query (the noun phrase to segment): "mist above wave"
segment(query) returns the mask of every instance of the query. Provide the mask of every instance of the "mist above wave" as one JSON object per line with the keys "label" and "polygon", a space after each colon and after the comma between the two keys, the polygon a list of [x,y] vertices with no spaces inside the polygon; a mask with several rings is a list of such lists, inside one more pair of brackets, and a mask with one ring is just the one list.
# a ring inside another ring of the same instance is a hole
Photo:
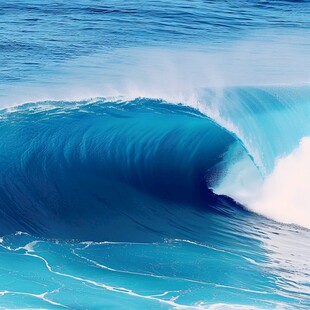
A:
{"label": "mist above wave", "polygon": [[306,84],[310,82],[310,74],[308,69],[310,65],[309,57],[310,47],[304,42],[307,36],[287,35],[265,32],[266,33],[254,32],[243,40],[206,46],[202,45],[154,47],[119,48],[112,51],[98,52],[69,60],[37,76],[31,78],[30,82],[23,82],[15,84],[2,85],[2,107],[28,102],[47,100],[79,100],[100,97],[124,97],[129,100],[139,97],[163,99],[169,102],[180,102],[193,106],[197,106],[197,97],[200,89],[207,87],[220,89],[233,86],[292,85]]}

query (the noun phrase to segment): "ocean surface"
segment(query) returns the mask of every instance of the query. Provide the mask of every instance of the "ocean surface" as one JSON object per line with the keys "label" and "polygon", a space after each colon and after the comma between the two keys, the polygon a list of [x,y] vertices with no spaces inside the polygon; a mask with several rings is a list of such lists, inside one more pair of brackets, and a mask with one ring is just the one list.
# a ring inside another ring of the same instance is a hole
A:
{"label": "ocean surface", "polygon": [[0,309],[310,309],[310,1],[242,0],[229,1],[183,0],[151,1],[91,0],[59,1],[37,0],[0,0]]}

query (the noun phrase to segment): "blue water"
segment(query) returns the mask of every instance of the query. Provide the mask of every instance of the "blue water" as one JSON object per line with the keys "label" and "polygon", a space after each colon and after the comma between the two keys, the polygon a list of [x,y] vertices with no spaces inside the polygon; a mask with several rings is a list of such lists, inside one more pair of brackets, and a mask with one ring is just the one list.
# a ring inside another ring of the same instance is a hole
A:
{"label": "blue water", "polygon": [[[310,96],[310,2],[306,1],[136,1],[61,1],[27,0],[11,1],[1,0],[0,8],[0,309],[306,309],[310,308],[309,183],[294,187],[309,176]],[[263,196],[268,197],[283,187],[269,210],[265,210]],[[271,177],[283,169],[280,179],[286,182],[279,185]],[[288,203],[293,213],[286,207],[290,191],[293,198]]]}

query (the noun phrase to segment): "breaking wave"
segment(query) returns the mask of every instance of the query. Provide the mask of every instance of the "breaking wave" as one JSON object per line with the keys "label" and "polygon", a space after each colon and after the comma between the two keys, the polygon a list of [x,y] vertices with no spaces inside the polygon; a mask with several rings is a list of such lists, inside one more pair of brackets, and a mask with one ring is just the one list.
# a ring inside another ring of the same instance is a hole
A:
{"label": "breaking wave", "polygon": [[[306,87],[291,88],[232,88],[224,90],[203,90],[192,107],[182,104],[171,104],[166,101],[140,98],[131,101],[100,99],[75,102],[41,102],[19,106],[1,111],[0,180],[1,228],[3,234],[12,233],[18,230],[33,234],[54,237],[100,240],[147,240],[162,237],[180,237],[186,226],[186,232],[194,230],[193,220],[188,224],[188,219],[200,212],[226,212],[234,208],[247,212],[242,206],[277,220],[309,227],[309,223],[304,220],[309,208],[309,200],[301,198],[307,191],[307,184],[298,187],[297,196],[303,207],[295,206],[295,199],[285,199],[287,205],[283,206],[282,201],[274,201],[272,193],[278,197],[277,178],[285,169],[286,176],[284,180],[288,197],[296,196],[294,187],[291,183],[296,174],[301,182],[307,180],[299,175],[308,172],[309,166],[304,167],[305,160],[308,156],[307,137],[303,140],[300,151],[295,151],[286,159],[278,159],[291,153],[298,145],[300,139],[310,134],[308,121],[310,90]],[[299,215],[284,220],[281,208],[289,208]]]}

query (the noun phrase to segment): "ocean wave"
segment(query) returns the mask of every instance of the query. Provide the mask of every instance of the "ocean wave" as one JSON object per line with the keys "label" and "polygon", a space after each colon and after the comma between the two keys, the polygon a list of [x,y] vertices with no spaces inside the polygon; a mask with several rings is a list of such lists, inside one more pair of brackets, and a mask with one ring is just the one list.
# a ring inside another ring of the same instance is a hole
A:
{"label": "ocean wave", "polygon": [[[167,237],[182,237],[178,232],[194,230],[195,221],[187,222],[195,214],[201,212],[228,212],[230,208],[242,209],[241,205],[268,216],[272,214],[249,202],[249,197],[255,197],[255,203],[259,203],[258,189],[266,187],[276,166],[277,160],[284,150],[290,153],[302,134],[307,134],[308,126],[297,104],[292,111],[292,94],[295,101],[308,91],[303,88],[292,90],[284,96],[286,90],[276,93],[275,89],[235,88],[219,92],[208,90],[202,91],[196,107],[168,103],[164,101],[142,98],[129,101],[100,99],[75,102],[44,102],[21,105],[1,112],[1,190],[0,196],[2,234],[23,231],[33,234],[53,237],[101,240],[146,240]],[[277,141],[280,129],[282,134],[290,133],[285,146]],[[281,221],[281,206],[274,206],[272,218]],[[297,219],[303,217],[301,212],[299,217],[292,219],[293,223],[308,226]],[[292,127],[285,129],[288,119]],[[304,107],[307,101],[298,104]]]}
{"label": "ocean wave", "polygon": [[146,227],[148,232],[161,232],[158,223],[164,219],[169,222],[168,213],[174,213],[185,208],[204,209],[225,204],[225,199],[216,199],[208,185],[217,178],[217,165],[231,144],[238,143],[236,138],[209,118],[192,108],[168,104],[164,102],[145,99],[139,99],[129,102],[110,102],[106,101],[69,103],[60,102],[22,105],[13,110],[3,112],[1,126],[2,137],[1,144],[1,191],[0,196],[2,216],[0,223],[4,234],[18,230],[57,237],[100,238],[112,240],[119,238],[131,239],[140,234],[141,227]]}

